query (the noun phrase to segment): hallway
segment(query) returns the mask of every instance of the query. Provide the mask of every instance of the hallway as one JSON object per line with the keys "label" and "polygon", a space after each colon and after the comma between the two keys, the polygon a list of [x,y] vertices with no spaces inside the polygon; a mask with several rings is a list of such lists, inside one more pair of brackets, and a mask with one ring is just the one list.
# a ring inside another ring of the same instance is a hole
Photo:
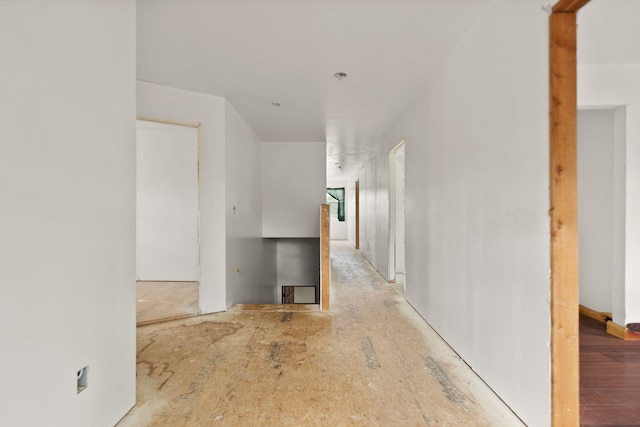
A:
{"label": "hallway", "polygon": [[424,425],[511,426],[522,425],[517,418],[426,324],[404,300],[347,242],[332,242],[332,310],[330,314],[320,313],[315,306],[234,306],[227,312],[138,327],[137,332],[137,405],[117,426],[199,426],[218,425],[241,426],[259,425],[298,426],[325,425],[329,426],[356,425],[405,426]]}

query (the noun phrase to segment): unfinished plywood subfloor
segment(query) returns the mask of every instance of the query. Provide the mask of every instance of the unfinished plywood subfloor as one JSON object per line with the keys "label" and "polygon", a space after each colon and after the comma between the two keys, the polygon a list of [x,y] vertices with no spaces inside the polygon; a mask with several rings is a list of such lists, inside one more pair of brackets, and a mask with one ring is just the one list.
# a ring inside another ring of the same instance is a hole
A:
{"label": "unfinished plywood subfloor", "polygon": [[399,426],[515,426],[523,424],[510,411],[388,284],[345,242],[334,242],[332,246],[332,312],[326,313],[314,310],[281,311],[282,305],[271,309],[248,310],[246,306],[222,313],[146,326],[138,327],[137,405],[118,426],[245,426],[262,425],[285,426],[344,426],[348,425]]}
{"label": "unfinished plywood subfloor", "polygon": [[143,325],[163,321],[179,319],[196,315],[199,313],[199,282],[164,282],[138,281],[136,284],[136,291],[137,325]]}

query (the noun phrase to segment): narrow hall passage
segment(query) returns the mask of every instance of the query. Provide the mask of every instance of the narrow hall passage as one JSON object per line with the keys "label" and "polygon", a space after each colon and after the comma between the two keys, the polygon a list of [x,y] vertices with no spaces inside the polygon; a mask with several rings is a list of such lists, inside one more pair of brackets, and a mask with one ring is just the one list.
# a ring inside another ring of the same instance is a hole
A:
{"label": "narrow hall passage", "polygon": [[137,387],[137,404],[118,426],[200,426],[219,425],[236,426],[269,425],[279,426],[348,425],[410,426],[419,425],[516,426],[522,423],[458,357],[388,283],[347,242],[332,242],[332,312],[323,314],[314,306],[277,305],[244,307],[234,305],[227,312],[138,327]]}

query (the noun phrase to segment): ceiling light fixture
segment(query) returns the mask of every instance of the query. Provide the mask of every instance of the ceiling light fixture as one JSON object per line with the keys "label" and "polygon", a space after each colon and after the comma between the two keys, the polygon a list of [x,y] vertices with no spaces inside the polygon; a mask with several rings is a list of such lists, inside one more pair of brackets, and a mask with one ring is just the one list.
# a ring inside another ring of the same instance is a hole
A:
{"label": "ceiling light fixture", "polygon": [[338,72],[334,74],[334,78],[335,77],[340,81],[344,78],[348,77],[347,76],[347,74],[343,72]]}

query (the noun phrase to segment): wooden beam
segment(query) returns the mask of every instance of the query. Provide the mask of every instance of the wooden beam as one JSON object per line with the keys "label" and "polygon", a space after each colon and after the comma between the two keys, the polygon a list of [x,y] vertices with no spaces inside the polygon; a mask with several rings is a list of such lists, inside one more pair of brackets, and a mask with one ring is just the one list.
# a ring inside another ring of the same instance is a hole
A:
{"label": "wooden beam", "polygon": [[320,260],[321,264],[320,285],[320,309],[323,311],[330,311],[330,229],[329,204],[322,204],[320,212]]}
{"label": "wooden beam", "polygon": [[550,17],[550,197],[551,237],[551,373],[552,425],[556,427],[579,427],[579,329],[577,191],[577,147],[576,32],[576,13],[552,13]]}
{"label": "wooden beam", "polygon": [[554,13],[574,13],[587,4],[591,0],[560,0],[553,6],[552,11]]}

